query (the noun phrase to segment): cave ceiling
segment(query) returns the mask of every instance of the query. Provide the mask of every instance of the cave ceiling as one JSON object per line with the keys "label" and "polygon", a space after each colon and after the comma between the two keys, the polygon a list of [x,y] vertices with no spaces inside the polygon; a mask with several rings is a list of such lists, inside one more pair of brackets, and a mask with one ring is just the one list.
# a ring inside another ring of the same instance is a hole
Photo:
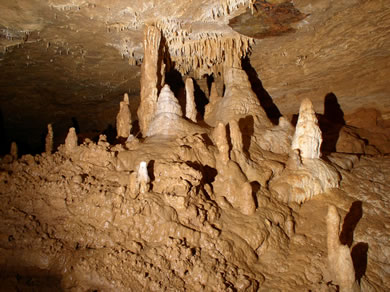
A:
{"label": "cave ceiling", "polygon": [[123,92],[127,92],[135,105],[139,98],[140,65],[143,57],[143,29],[146,24],[153,24],[160,28],[173,56],[183,44],[207,39],[236,38],[247,40],[251,47],[249,62],[262,85],[282,114],[288,116],[297,113],[301,100],[309,96],[318,112],[323,111],[324,96],[331,92],[335,94],[344,113],[349,114],[362,107],[378,109],[385,120],[390,118],[390,1],[383,0],[373,1],[328,0],[262,1],[231,0],[227,1],[190,1],[60,0],[0,0],[0,101],[2,124],[9,139],[24,137],[31,143],[40,138],[36,133],[43,133],[47,123],[54,123],[54,128],[65,134],[67,129],[76,119],[83,130],[102,129],[114,121]]}

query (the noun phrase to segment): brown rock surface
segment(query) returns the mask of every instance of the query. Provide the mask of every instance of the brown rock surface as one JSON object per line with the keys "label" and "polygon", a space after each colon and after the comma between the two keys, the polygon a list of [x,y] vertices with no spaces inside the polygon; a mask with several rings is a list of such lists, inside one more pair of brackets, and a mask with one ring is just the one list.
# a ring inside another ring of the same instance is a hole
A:
{"label": "brown rock surface", "polygon": [[[21,0],[0,2],[0,130],[1,148],[0,167],[0,290],[11,291],[384,291],[390,290],[390,219],[389,196],[390,190],[389,57],[389,5],[387,1],[275,0],[170,1]],[[124,92],[128,92],[123,102],[116,129],[115,117]],[[304,105],[299,117],[295,115],[302,100]],[[53,125],[49,128],[44,152],[46,126]],[[40,155],[23,154],[30,150]]]}

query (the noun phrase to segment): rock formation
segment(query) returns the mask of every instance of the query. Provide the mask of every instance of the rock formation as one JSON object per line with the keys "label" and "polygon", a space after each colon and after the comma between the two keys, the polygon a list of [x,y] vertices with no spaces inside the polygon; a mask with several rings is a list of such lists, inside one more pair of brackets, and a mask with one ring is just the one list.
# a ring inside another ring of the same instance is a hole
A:
{"label": "rock formation", "polygon": [[12,142],[10,148],[10,155],[13,160],[17,160],[18,158],[18,147],[16,143],[17,142]]}
{"label": "rock formation", "polygon": [[197,121],[197,113],[195,101],[194,92],[194,86],[192,78],[187,78],[185,83],[186,93],[186,117],[190,120],[196,123]]}
{"label": "rock formation", "polygon": [[227,123],[231,120],[247,119],[253,125],[249,125],[246,127],[258,128],[271,127],[272,125],[260,104],[257,97],[253,91],[249,82],[246,72],[240,68],[232,68],[226,67],[224,74],[225,93],[222,99],[221,99],[215,103],[213,111],[209,113],[208,118],[206,122],[211,125],[216,125],[217,121]]}
{"label": "rock formation", "polygon": [[215,104],[222,98],[218,93],[217,89],[216,84],[215,82],[212,82],[210,90],[209,98],[209,102],[205,107],[205,112],[204,119],[207,120],[210,118],[210,114],[214,111]]}
{"label": "rock formation", "polygon": [[173,93],[170,89],[169,85],[166,84],[162,89],[158,99],[157,105],[157,109],[154,117],[146,134],[146,136],[160,135],[171,136],[177,136],[186,135],[190,133],[198,132],[199,133],[204,132],[204,129],[187,121],[182,117],[183,115],[181,107]]}
{"label": "rock formation", "polygon": [[361,292],[360,288],[355,278],[355,272],[350,250],[348,246],[341,244],[339,237],[340,235],[340,217],[335,206],[329,204],[328,211],[326,220],[327,224],[327,238],[328,260],[329,269],[335,282],[340,288],[340,292]]}
{"label": "rock formation", "polygon": [[287,162],[286,167],[281,176],[276,178],[271,182],[270,187],[280,199],[287,202],[290,201],[301,203],[309,199],[318,194],[322,193],[339,186],[340,176],[336,169],[328,163],[320,159],[321,154],[320,149],[322,138],[320,129],[319,129],[312,104],[310,100],[306,99],[301,104],[298,122],[293,139],[289,159]]}
{"label": "rock formation", "polygon": [[47,128],[48,130],[45,140],[45,151],[47,154],[51,154],[53,150],[53,129],[51,124],[48,124]]}
{"label": "rock formation", "polygon": [[302,101],[299,112],[299,116],[292,142],[292,149],[299,149],[301,157],[306,158],[320,158],[320,149],[322,141],[322,137],[321,133],[316,116],[313,105],[310,99],[307,98]]}
{"label": "rock formation", "polygon": [[120,102],[120,107],[118,115],[117,113],[116,121],[117,137],[128,138],[130,134],[132,126],[131,113],[130,114],[128,94],[127,96],[127,94],[124,95],[124,100]]}
{"label": "rock formation", "polygon": [[73,127],[71,127],[65,140],[65,151],[68,153],[70,153],[74,151],[78,145],[78,139],[75,128]]}
{"label": "rock formation", "polygon": [[147,163],[143,161],[139,164],[139,166],[137,176],[137,183],[139,188],[139,192],[142,194],[143,194],[149,191],[150,187],[150,179],[148,173],[147,167]]}
{"label": "rock formation", "polygon": [[159,75],[165,75],[160,72],[162,59],[160,55],[159,55],[161,39],[161,33],[159,29],[154,26],[145,25],[143,46],[144,44],[144,57],[141,70],[141,82],[140,105],[137,113],[141,132],[145,137],[154,116],[157,108],[157,103],[158,91],[161,84],[159,79]]}
{"label": "rock formation", "polygon": [[[15,150],[0,159],[0,278],[4,291],[360,291],[389,291],[390,271],[388,263],[390,230],[389,192],[390,160],[387,153],[386,110],[371,113],[368,124],[342,116],[347,102],[341,97],[334,124],[326,122],[333,113],[325,101],[324,114],[316,114],[310,101],[303,100],[296,130],[289,121],[297,111],[296,101],[311,94],[317,109],[325,91],[346,92],[337,79],[352,85],[344,76],[353,76],[368,83],[348,87],[349,96],[371,93],[369,103],[388,107],[386,89],[387,57],[385,53],[388,21],[386,5],[372,1],[254,1],[250,0],[192,1],[128,1],[36,0],[0,1],[0,45],[5,48],[0,58],[1,103],[0,118],[6,122],[28,113],[24,121],[31,122],[43,104],[51,113],[36,119],[40,130],[44,120],[56,122],[56,138],[61,137],[69,120],[86,131],[77,135],[75,128],[70,128],[64,144],[50,154],[24,154],[28,149],[21,138],[19,158]],[[194,80],[205,93],[197,103],[201,114],[211,79],[226,87],[219,95],[213,83],[204,119],[195,112]],[[108,125],[116,118],[117,106],[113,101],[117,94],[126,91],[132,96],[124,95],[118,116],[118,141]],[[142,137],[130,135],[131,116],[137,106]],[[1,128],[0,135],[6,153],[14,132]],[[34,81],[34,86],[16,86],[8,80]],[[22,73],[13,70],[17,60],[23,60]],[[263,57],[257,60],[246,54],[252,49]],[[185,89],[187,100],[184,117],[181,106]],[[141,62],[141,93],[138,101],[139,66]],[[322,139],[327,149],[322,160],[320,151]],[[343,215],[350,206],[341,229],[339,212]],[[242,33],[257,37],[270,37],[257,42]],[[62,92],[47,99],[44,92]],[[286,105],[280,113],[273,103]],[[33,104],[31,111],[15,110]],[[319,36],[331,32],[327,42]],[[77,67],[77,79],[69,73]],[[50,72],[55,82],[46,82]],[[253,26],[238,22],[252,20]],[[184,85],[179,78],[189,77]],[[365,37],[376,42],[367,44]],[[302,43],[298,36],[306,36]]]}
{"label": "rock formation", "polygon": [[252,193],[252,188],[245,175],[241,170],[238,164],[229,158],[229,146],[226,137],[226,126],[219,122],[213,133],[214,140],[218,150],[216,161],[216,168],[218,172],[213,185],[215,191],[222,200],[225,199],[235,208],[236,208],[245,215],[252,215],[256,210],[254,199]]}

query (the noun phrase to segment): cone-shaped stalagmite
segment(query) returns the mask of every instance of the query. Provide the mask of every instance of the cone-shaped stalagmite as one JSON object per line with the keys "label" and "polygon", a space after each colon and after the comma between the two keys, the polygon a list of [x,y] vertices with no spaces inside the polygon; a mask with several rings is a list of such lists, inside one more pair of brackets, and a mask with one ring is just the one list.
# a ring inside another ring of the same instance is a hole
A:
{"label": "cone-shaped stalagmite", "polygon": [[131,120],[131,112],[130,114],[128,95],[126,94],[125,93],[124,100],[120,102],[120,109],[118,114],[116,118],[117,136],[117,137],[121,137],[126,138],[130,135],[131,127],[132,129]]}
{"label": "cone-shaped stalagmite", "polygon": [[177,128],[179,120],[183,119],[182,118],[182,110],[176,98],[170,88],[167,84],[162,88],[158,101],[155,116],[148,129],[146,136],[151,136],[157,134],[161,134],[166,135],[171,134]]}
{"label": "cone-shaped stalagmite", "polygon": [[141,132],[145,136],[156,111],[157,103],[158,90],[161,81],[158,77],[161,73],[159,69],[161,66],[161,59],[159,56],[159,51],[161,40],[161,33],[159,29],[153,26],[146,25],[144,32],[144,57],[141,72],[141,82],[140,105],[137,113]]}
{"label": "cone-shaped stalagmite", "polygon": [[69,130],[69,131],[65,140],[65,148],[66,152],[73,152],[78,145],[78,139],[75,128],[73,127],[72,126]]}
{"label": "cone-shaped stalagmite", "polygon": [[194,84],[192,78],[187,78],[186,81],[185,85],[186,93],[186,117],[192,121],[196,123],[197,122],[196,115],[197,117],[197,112],[196,107],[194,93]]}
{"label": "cone-shaped stalagmite", "polygon": [[47,129],[48,127],[48,131],[45,140],[45,152],[49,154],[51,154],[53,150],[53,131],[52,124],[48,124]]}
{"label": "cone-shaped stalagmite", "polygon": [[304,99],[301,104],[300,108],[298,121],[292,143],[292,149],[299,149],[301,157],[306,158],[320,158],[320,148],[322,141],[321,131],[318,125],[318,123],[312,102],[308,99]]}

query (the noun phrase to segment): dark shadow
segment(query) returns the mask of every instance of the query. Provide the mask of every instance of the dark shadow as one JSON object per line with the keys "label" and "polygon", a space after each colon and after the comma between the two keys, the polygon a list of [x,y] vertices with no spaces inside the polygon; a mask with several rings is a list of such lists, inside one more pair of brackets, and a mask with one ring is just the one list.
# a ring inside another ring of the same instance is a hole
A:
{"label": "dark shadow", "polygon": [[365,273],[367,268],[367,262],[368,244],[364,242],[359,242],[352,248],[351,255],[355,271],[355,275],[356,279],[360,284],[360,280]]}
{"label": "dark shadow", "polygon": [[4,119],[3,114],[1,108],[0,111],[0,155],[3,155],[8,153],[7,148],[8,140],[7,142],[5,128],[4,123]]}
{"label": "dark shadow", "polygon": [[344,114],[339,103],[335,94],[331,92],[332,93],[328,93],[325,97],[324,106],[324,117],[333,122],[338,124],[345,125]]}
{"label": "dark shadow", "polygon": [[205,107],[208,103],[209,102],[207,97],[206,96],[206,95],[201,89],[195,79],[194,82],[194,94],[195,102],[198,113],[197,119],[199,120],[203,120],[205,109]]}
{"label": "dark shadow", "polygon": [[336,146],[342,127],[345,125],[344,114],[338,102],[336,95],[333,93],[329,93],[325,96],[324,105],[324,114],[319,116],[319,125],[322,132],[323,142],[321,146],[321,153],[327,153],[336,152]]}
{"label": "dark shadow", "polygon": [[249,115],[244,118],[241,118],[238,122],[240,130],[242,134],[243,146],[243,151],[247,153],[248,155],[251,142],[251,137],[253,136],[254,132],[254,120],[253,116]]}
{"label": "dark shadow", "polygon": [[1,291],[40,291],[44,292],[53,291],[63,291],[61,284],[61,277],[58,275],[50,274],[48,271],[37,268],[22,268],[19,270],[15,268],[3,267],[0,270],[1,271],[0,280],[2,284]]}
{"label": "dark shadow", "polygon": [[165,84],[169,85],[171,90],[179,101],[179,102],[182,107],[182,109],[185,109],[185,85],[183,81],[182,76],[179,71],[178,71],[174,69],[165,73]]}
{"label": "dark shadow", "polygon": [[340,242],[344,245],[348,245],[350,248],[353,242],[353,233],[359,221],[362,217],[363,213],[362,206],[362,202],[360,201],[356,201],[354,202],[353,202],[347,214],[344,219],[342,230],[340,234]]}
{"label": "dark shadow", "polygon": [[107,128],[104,130],[102,134],[106,135],[107,139],[107,143],[108,142],[111,144],[115,144],[116,138],[116,130],[110,123]]}
{"label": "dark shadow", "polygon": [[147,166],[148,173],[151,181],[153,182],[155,179],[154,172],[155,160],[150,160]]}
{"label": "dark shadow", "polygon": [[299,114],[295,114],[292,116],[291,123],[294,127],[296,127],[296,125],[298,120]]}
{"label": "dark shadow", "polygon": [[202,137],[204,141],[206,146],[213,146],[214,144],[212,140],[211,139],[208,134],[204,133],[202,133],[201,136]]}
{"label": "dark shadow", "polygon": [[71,119],[72,123],[72,127],[74,127],[76,132],[76,134],[80,134],[80,127],[77,119],[75,118],[77,117],[72,117]]}
{"label": "dark shadow", "polygon": [[213,75],[212,73],[211,75],[207,75],[206,77],[207,83],[208,95],[210,95],[211,87],[212,83],[216,80],[215,79]]}
{"label": "dark shadow", "polygon": [[254,199],[256,208],[257,210],[258,206],[257,194],[260,189],[260,184],[256,181],[254,181],[250,183],[252,187],[252,195]]}
{"label": "dark shadow", "polygon": [[226,134],[226,138],[229,148],[229,152],[230,154],[230,150],[234,149],[233,148],[232,141],[231,137],[230,124],[226,124],[225,127]]}
{"label": "dark shadow", "polygon": [[135,137],[139,138],[141,137],[141,133],[139,124],[139,120],[135,120],[132,124],[131,135],[132,133]]}
{"label": "dark shadow", "polygon": [[202,173],[202,177],[201,184],[199,185],[205,186],[203,185],[207,184],[211,185],[212,181],[213,183],[217,174],[217,170],[207,165],[202,165],[198,163],[191,161],[186,161],[186,164],[189,166]]}
{"label": "dark shadow", "polygon": [[274,125],[277,125],[280,117],[282,116],[279,110],[273,101],[271,96],[269,94],[264,88],[261,81],[258,76],[257,72],[252,66],[248,57],[245,57],[242,61],[242,67],[246,72],[248,76],[252,89],[257,96],[260,103],[262,107],[266,113],[268,118],[272,121]]}

